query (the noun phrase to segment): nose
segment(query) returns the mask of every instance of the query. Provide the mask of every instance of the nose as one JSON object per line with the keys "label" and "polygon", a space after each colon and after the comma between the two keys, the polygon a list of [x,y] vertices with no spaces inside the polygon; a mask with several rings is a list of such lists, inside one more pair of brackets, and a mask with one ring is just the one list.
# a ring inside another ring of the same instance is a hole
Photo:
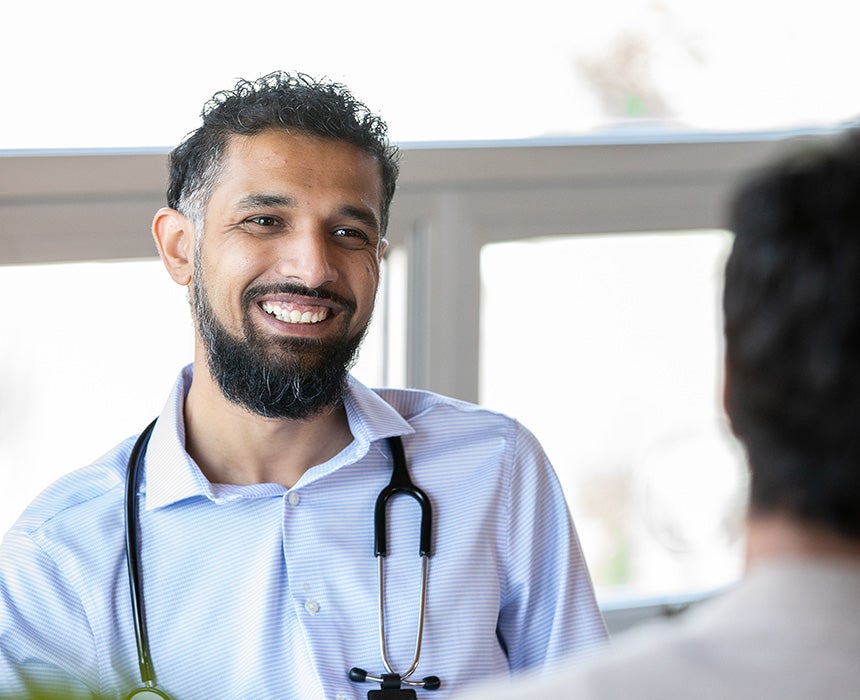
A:
{"label": "nose", "polygon": [[329,236],[321,227],[313,225],[305,225],[280,239],[279,245],[277,270],[284,278],[301,283],[310,288],[318,288],[337,279],[337,270],[334,264]]}

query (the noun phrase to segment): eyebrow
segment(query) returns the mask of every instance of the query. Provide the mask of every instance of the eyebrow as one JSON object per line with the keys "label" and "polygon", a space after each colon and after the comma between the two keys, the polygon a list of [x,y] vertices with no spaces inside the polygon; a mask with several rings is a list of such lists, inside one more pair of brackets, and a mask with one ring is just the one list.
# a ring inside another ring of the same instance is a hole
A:
{"label": "eyebrow", "polygon": [[348,205],[344,205],[338,209],[338,213],[347,217],[354,219],[378,232],[380,228],[380,223],[378,219],[371,210]]}
{"label": "eyebrow", "polygon": [[[258,193],[253,193],[242,197],[236,204],[237,211],[248,211],[260,208],[276,207],[293,208],[297,207],[297,200],[289,195]],[[353,219],[377,231],[381,228],[379,220],[372,210],[347,204],[337,208],[337,214]]]}
{"label": "eyebrow", "polygon": [[241,211],[269,207],[285,207],[290,208],[296,206],[296,200],[292,197],[284,195],[272,194],[254,193],[245,196],[236,203],[236,208]]}

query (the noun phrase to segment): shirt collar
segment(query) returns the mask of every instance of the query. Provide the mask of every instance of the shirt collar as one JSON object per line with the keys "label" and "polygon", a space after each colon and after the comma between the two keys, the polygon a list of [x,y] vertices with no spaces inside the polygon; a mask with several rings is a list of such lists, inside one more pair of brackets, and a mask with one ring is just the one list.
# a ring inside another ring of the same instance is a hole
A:
{"label": "shirt collar", "polygon": [[[219,492],[206,478],[185,449],[184,402],[193,378],[193,365],[187,365],[180,373],[153,431],[146,454],[143,488],[147,511],[189,498],[202,497],[218,502],[242,497],[231,488],[228,495]],[[391,436],[411,434],[415,432],[411,425],[390,405],[375,392],[350,375],[344,397],[344,404],[353,440],[344,450],[330,460],[307,471],[293,488],[304,486],[342,467],[356,462],[365,456],[373,443]],[[281,485],[261,484],[247,488],[245,496],[270,496],[286,491]]]}
{"label": "shirt collar", "polygon": [[350,428],[356,442],[369,443],[392,436],[412,434],[416,430],[390,404],[380,397],[378,393],[367,387],[350,375],[347,388],[344,394],[344,403]]}

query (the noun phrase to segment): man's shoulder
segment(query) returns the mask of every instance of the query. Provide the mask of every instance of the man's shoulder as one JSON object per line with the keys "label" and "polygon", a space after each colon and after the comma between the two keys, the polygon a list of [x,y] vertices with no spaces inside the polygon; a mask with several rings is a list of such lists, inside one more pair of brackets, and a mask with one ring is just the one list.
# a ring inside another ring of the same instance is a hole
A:
{"label": "man's shoulder", "polygon": [[507,415],[483,406],[464,400],[430,391],[417,389],[387,388],[375,388],[371,390],[407,420],[412,420],[422,415],[434,412],[451,412],[473,417],[478,420],[495,421],[502,423],[516,423],[515,419]]}
{"label": "man's shoulder", "polygon": [[127,460],[134,440],[129,438],[123,441],[92,463],[65,474],[50,484],[27,506],[13,526],[12,531],[32,536],[49,527],[69,526],[67,519],[76,519],[79,514],[88,519],[106,498],[110,500],[112,509],[116,500],[122,498],[124,491],[123,487]]}
{"label": "man's shoulder", "polygon": [[514,464],[521,460],[544,463],[545,459],[542,448],[534,435],[514,417],[471,402],[426,390],[394,388],[380,388],[370,389],[356,383],[352,386],[348,411],[356,415],[357,430],[363,425],[373,425],[376,434],[404,435],[413,455],[421,455],[423,449],[434,455],[453,454],[467,446],[476,454],[495,454],[497,463]]}

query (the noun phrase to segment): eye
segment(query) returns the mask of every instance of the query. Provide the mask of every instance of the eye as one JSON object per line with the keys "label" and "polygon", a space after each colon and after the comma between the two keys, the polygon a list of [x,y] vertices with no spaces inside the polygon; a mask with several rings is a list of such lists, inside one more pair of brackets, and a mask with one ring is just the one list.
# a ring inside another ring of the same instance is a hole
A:
{"label": "eye", "polygon": [[346,227],[341,227],[334,230],[332,234],[336,241],[345,248],[356,250],[362,249],[370,242],[370,238],[362,231],[357,229]]}
{"label": "eye", "polygon": [[284,231],[284,221],[276,216],[264,214],[257,214],[243,219],[239,225],[240,229],[253,236],[260,237],[269,237],[280,234]]}
{"label": "eye", "polygon": [[265,215],[258,215],[246,219],[246,222],[254,225],[267,228],[277,226],[281,223],[276,217]]}

